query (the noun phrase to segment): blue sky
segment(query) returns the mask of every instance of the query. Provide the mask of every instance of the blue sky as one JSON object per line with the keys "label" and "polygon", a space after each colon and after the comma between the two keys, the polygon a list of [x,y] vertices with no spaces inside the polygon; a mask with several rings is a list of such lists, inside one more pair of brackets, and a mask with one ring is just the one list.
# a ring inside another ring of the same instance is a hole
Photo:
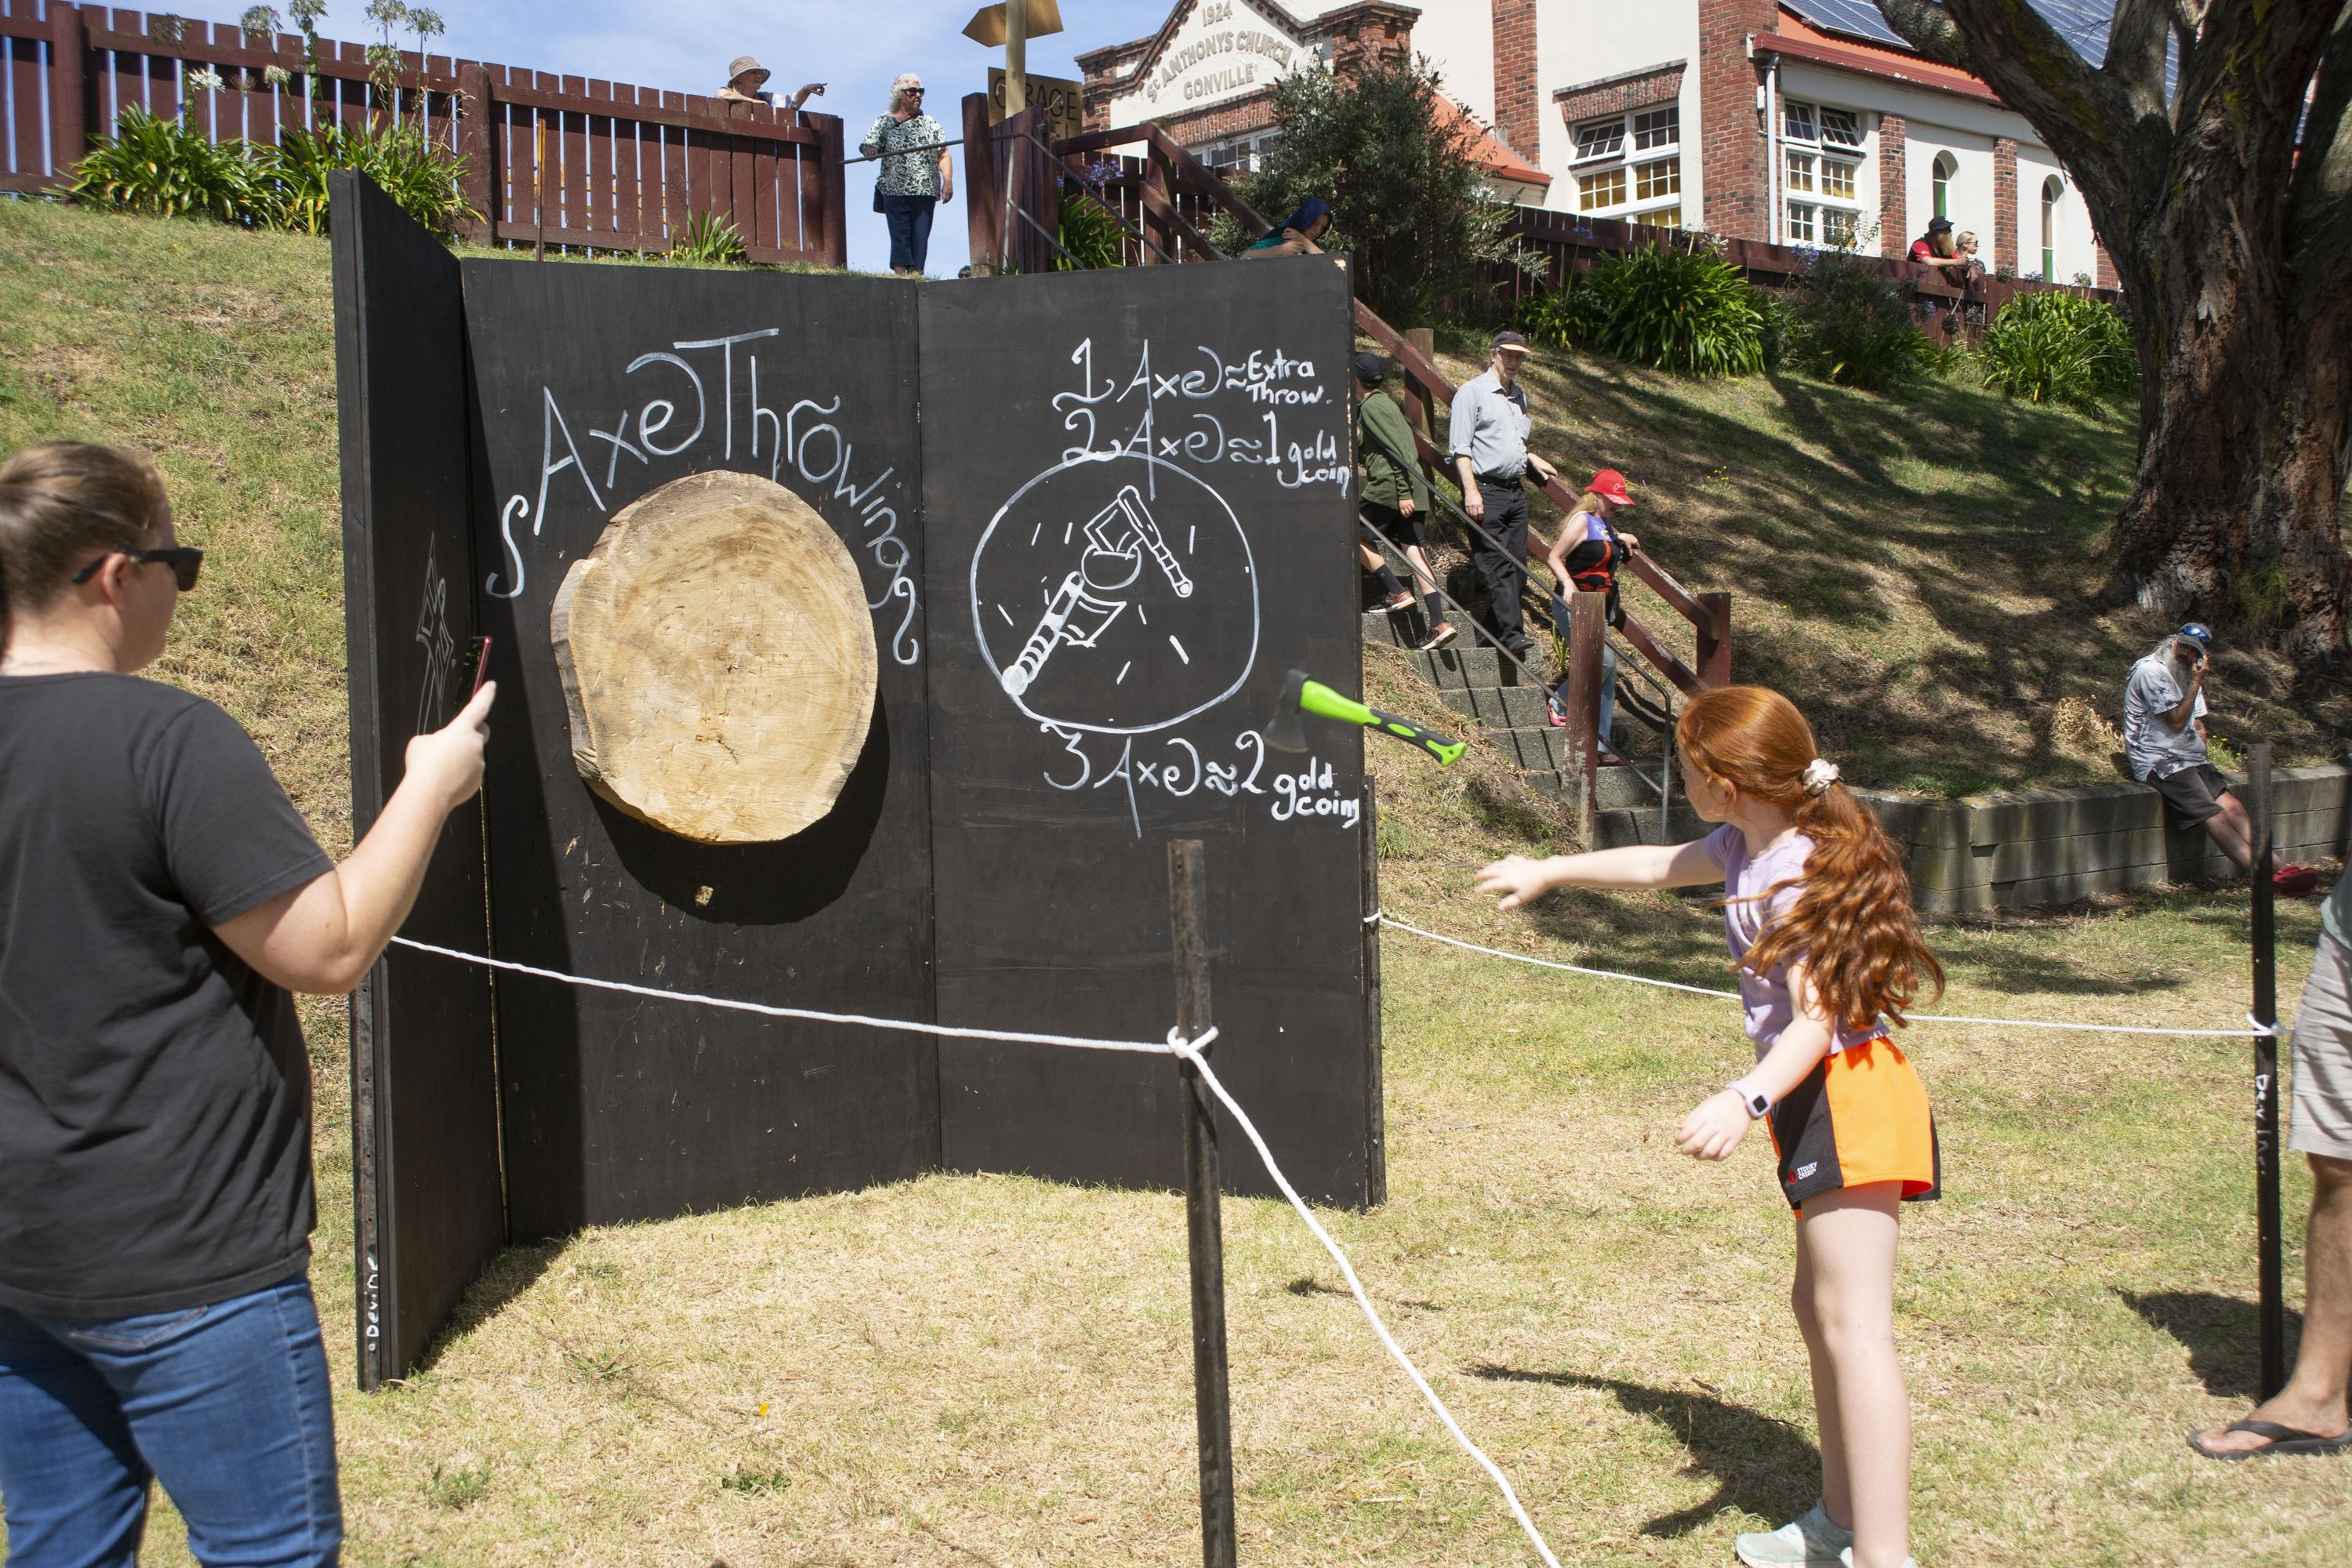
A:
{"label": "blue sky", "polygon": [[[984,89],[986,68],[1002,58],[961,36],[980,0],[783,0],[782,5],[751,5],[734,0],[669,0],[656,7],[634,0],[436,0],[448,29],[436,48],[467,58],[679,90],[708,92],[719,86],[726,63],[738,54],[751,53],[774,73],[769,87],[788,92],[807,80],[824,80],[829,89],[809,108],[843,116],[852,143],[884,106],[890,80],[903,69],[921,73],[934,113],[957,135],[962,95]],[[1071,53],[1142,36],[1163,22],[1174,0],[1059,0],[1066,31],[1031,43],[1028,66],[1041,75],[1077,78]],[[874,164],[849,168],[850,264],[857,268],[885,269],[888,253],[882,218],[870,211]],[[951,277],[967,259],[962,157],[958,149],[956,201],[940,209],[928,263],[931,275]],[[354,40],[367,37],[362,0],[331,0],[321,36]],[[215,2],[205,10],[220,19],[234,19],[235,7]]]}

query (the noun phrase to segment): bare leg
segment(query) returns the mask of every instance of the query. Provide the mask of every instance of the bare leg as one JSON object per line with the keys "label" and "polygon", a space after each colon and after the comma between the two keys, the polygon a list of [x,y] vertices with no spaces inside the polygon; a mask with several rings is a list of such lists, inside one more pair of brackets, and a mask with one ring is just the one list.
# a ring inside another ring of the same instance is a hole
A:
{"label": "bare leg", "polygon": [[1799,1224],[1799,1245],[1820,1349],[1815,1352],[1817,1402],[1822,1398],[1821,1365],[1831,1368],[1827,1401],[1817,1409],[1823,1436],[1824,1494],[1835,1521],[1837,1501],[1829,1479],[1832,1447],[1842,1459],[1838,1486],[1849,1494],[1855,1568],[1899,1568],[1908,1556],[1908,1493],[1911,1440],[1907,1397],[1895,1349],[1892,1321],[1892,1289],[1898,1235],[1899,1184],[1889,1181],[1827,1194],[1806,1203]]}
{"label": "bare leg", "polygon": [[1358,545],[1362,570],[1369,574],[1376,574],[1385,563],[1384,556],[1360,540]]}
{"label": "bare leg", "polygon": [[2239,870],[2250,870],[2253,861],[2252,828],[2249,814],[2234,795],[2225,793],[2221,797],[2221,812],[2201,825]]}
{"label": "bare leg", "polygon": [[1853,1517],[1849,1474],[1839,1416],[1836,1369],[1825,1345],[1814,1303],[1814,1273],[1801,1232],[1791,1298],[1792,1309],[1807,1347],[1812,1390],[1816,1407],[1822,1467],[1822,1498],[1831,1521],[1851,1531]]}
{"label": "bare leg", "polygon": [[[2252,1411],[2253,1417],[2325,1436],[2335,1436],[2347,1430],[2347,1383],[2352,1383],[2352,1161],[2307,1153],[2315,1182],[2305,1254],[2306,1303],[2303,1331],[2294,1373],[2278,1395]],[[2214,1429],[2198,1434],[2198,1444],[2212,1453],[2233,1452],[2265,1447],[2270,1440],[2255,1435]]]}
{"label": "bare leg", "polygon": [[1412,569],[1416,592],[1424,596],[1436,593],[1436,584],[1432,569],[1422,547],[1418,545],[1407,545],[1403,551]]}

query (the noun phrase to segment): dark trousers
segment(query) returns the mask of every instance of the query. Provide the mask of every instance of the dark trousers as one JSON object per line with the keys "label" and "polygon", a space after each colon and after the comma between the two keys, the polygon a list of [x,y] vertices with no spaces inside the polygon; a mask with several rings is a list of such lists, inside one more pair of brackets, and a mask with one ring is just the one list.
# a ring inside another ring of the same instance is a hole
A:
{"label": "dark trousers", "polygon": [[935,196],[885,194],[881,199],[890,240],[889,266],[895,270],[923,271],[938,200]]}
{"label": "dark trousers", "polygon": [[1531,644],[1522,624],[1522,594],[1528,552],[1528,508],[1522,485],[1501,485],[1481,479],[1478,483],[1486,515],[1471,531],[1471,559],[1486,592],[1486,605],[1478,617],[1482,632],[1488,642],[1524,658]]}

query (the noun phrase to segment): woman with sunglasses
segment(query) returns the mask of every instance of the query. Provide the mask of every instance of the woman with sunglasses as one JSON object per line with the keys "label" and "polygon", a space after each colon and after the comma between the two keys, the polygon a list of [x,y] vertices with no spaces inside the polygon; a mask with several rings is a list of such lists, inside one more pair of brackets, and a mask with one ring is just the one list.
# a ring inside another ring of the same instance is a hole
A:
{"label": "woman with sunglasses", "polygon": [[373,826],[340,867],[321,851],[246,731],[217,707],[177,688],[135,677],[163,653],[179,594],[195,585],[203,552],[178,545],[161,478],[144,459],[100,446],[51,442],[0,462],[0,1443],[11,1565],[131,1563],[155,1479],[184,1515],[199,1563],[332,1564],[341,1534],[328,1373],[307,1274],[313,1222],[310,1065],[290,993],[347,994],[373,965],[413,903],[446,815],[478,790],[493,689],[486,685],[452,724],[408,742],[405,776]]}
{"label": "woman with sunglasses", "polygon": [[914,73],[903,73],[894,80],[887,110],[877,118],[859,147],[865,156],[881,158],[876,190],[876,210],[886,216],[891,247],[889,265],[894,274],[920,277],[924,272],[936,206],[952,198],[952,167],[944,128],[923,110],[924,87]]}

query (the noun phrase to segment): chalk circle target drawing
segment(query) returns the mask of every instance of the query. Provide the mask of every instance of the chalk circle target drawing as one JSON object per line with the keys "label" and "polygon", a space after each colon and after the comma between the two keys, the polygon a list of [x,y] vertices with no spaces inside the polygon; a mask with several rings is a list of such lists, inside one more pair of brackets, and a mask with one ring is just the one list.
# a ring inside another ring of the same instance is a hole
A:
{"label": "chalk circle target drawing", "polygon": [[1194,474],[1156,458],[1122,453],[1078,457],[1030,479],[1005,502],[984,530],[971,557],[971,596],[978,645],[997,686],[1022,713],[1050,728],[1109,734],[1139,734],[1168,728],[1216,706],[1238,690],[1255,666],[1260,633],[1255,567],[1246,535],[1223,497]]}
{"label": "chalk circle target drawing", "polygon": [[715,845],[774,842],[796,834],[828,814],[864,747],[874,712],[879,661],[856,563],[832,528],[791,490],[760,477],[718,470],[688,476],[653,490],[614,515],[591,553],[573,563],[553,601],[550,628],[567,704],[572,759],[587,786],[621,811],[692,842]]}

